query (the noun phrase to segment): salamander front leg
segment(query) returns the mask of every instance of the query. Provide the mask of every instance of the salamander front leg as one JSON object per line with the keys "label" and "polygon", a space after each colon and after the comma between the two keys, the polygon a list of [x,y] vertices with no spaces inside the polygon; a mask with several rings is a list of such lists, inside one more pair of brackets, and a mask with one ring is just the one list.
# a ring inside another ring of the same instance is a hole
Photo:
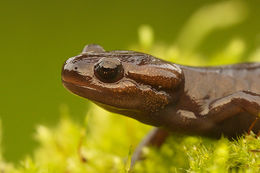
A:
{"label": "salamander front leg", "polygon": [[[255,116],[257,120],[258,119],[258,115],[260,112],[260,95],[258,94],[247,91],[240,91],[222,98],[216,100],[210,103],[207,109],[205,109],[200,113],[203,117],[204,116],[214,123],[218,123],[223,121],[233,116],[238,115],[243,112],[248,113]],[[248,129],[251,130],[256,122],[255,120]]]}
{"label": "salamander front leg", "polygon": [[138,160],[142,159],[142,149],[147,146],[160,147],[169,135],[169,132],[163,129],[159,128],[155,128],[151,130],[144,139],[143,139],[135,150],[132,156],[131,162],[131,166],[130,169],[132,169],[134,165]]}

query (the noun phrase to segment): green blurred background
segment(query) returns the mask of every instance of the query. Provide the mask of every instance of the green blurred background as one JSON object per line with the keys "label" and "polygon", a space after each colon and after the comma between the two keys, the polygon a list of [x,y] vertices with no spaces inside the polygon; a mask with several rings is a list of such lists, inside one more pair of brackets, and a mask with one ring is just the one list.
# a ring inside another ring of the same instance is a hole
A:
{"label": "green blurred background", "polygon": [[[32,151],[36,145],[33,138],[36,125],[41,124],[54,126],[60,117],[60,110],[63,105],[68,105],[71,115],[76,121],[81,122],[85,115],[87,108],[86,100],[82,99],[71,94],[62,87],[60,76],[62,64],[66,59],[79,53],[85,44],[97,43],[103,46],[106,50],[117,49],[129,49],[133,45],[138,44],[138,28],[144,24],[149,25],[155,33],[155,43],[173,45],[176,56],[176,60],[179,64],[187,57],[192,57],[188,64],[197,64],[197,58],[211,64],[223,64],[229,59],[235,59],[235,61],[258,60],[260,53],[260,1],[256,0],[245,1],[193,0],[174,1],[170,0],[157,1],[139,0],[90,1],[84,0],[71,1],[67,0],[25,0],[21,1],[15,0],[10,1],[0,0],[0,40],[1,60],[0,113],[3,129],[4,157],[10,161],[17,161]],[[150,49],[148,44],[146,49]],[[221,60],[216,57],[221,57]]]}

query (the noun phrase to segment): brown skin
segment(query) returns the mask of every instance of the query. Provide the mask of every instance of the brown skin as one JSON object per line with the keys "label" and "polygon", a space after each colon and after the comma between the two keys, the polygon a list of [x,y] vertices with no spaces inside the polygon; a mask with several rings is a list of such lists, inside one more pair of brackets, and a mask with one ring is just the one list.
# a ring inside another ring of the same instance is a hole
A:
{"label": "brown skin", "polygon": [[90,100],[107,110],[134,118],[144,123],[152,125],[160,128],[154,129],[141,143],[132,157],[132,165],[141,157],[141,149],[146,145],[160,146],[169,133],[166,131],[215,137],[220,137],[222,134],[230,138],[236,137],[244,133],[248,130],[253,130],[256,134],[260,129],[260,121],[255,121],[260,111],[260,63],[250,63],[211,67],[192,67],[175,64],[161,60],[147,54],[131,51],[105,51],[100,45],[87,45],[81,54],[75,57],[68,59],[64,64],[62,72],[62,81],[64,86],[70,91],[80,96]]}
{"label": "brown skin", "polygon": [[[91,100],[102,107],[110,111],[122,114],[136,119],[144,123],[168,129],[175,132],[204,135],[214,137],[218,137],[222,134],[229,137],[234,137],[247,131],[249,127],[256,118],[260,110],[260,63],[251,63],[212,67],[192,67],[175,64],[161,60],[147,54],[131,51],[106,51],[101,47],[97,45],[89,45],[84,48],[83,53],[66,61],[63,67],[62,74],[62,80],[65,87],[73,93]],[[254,125],[252,130],[257,133],[260,128],[260,121]]]}

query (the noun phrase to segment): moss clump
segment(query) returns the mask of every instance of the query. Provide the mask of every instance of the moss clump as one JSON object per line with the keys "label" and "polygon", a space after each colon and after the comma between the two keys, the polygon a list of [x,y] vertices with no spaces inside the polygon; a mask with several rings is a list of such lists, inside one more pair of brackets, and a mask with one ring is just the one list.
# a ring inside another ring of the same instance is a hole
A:
{"label": "moss clump", "polygon": [[[128,172],[131,154],[134,148],[145,134],[151,127],[142,124],[134,120],[107,112],[92,104],[88,113],[85,125],[73,122],[68,116],[62,116],[60,121],[56,127],[50,128],[43,126],[38,126],[35,138],[39,142],[39,146],[34,152],[33,156],[28,156],[15,166],[9,163],[5,163],[3,158],[0,165],[2,172],[19,173],[38,173],[79,172]],[[224,137],[218,140],[194,136],[184,136],[176,134],[170,137],[164,145],[160,149],[152,148],[144,148],[146,159],[138,162],[134,168],[133,172],[208,172],[258,172],[260,163],[260,139],[253,134],[244,136],[234,141],[230,141]]]}

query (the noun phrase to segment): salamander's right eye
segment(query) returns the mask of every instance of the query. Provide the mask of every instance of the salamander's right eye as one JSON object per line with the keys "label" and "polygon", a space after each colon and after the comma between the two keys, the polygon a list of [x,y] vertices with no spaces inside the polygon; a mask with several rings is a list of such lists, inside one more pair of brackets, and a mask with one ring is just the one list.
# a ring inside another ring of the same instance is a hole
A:
{"label": "salamander's right eye", "polygon": [[117,81],[121,79],[122,78],[124,73],[121,61],[119,59],[115,58],[102,58],[95,64],[94,69],[94,73],[97,78],[103,82],[108,83],[112,83]]}

